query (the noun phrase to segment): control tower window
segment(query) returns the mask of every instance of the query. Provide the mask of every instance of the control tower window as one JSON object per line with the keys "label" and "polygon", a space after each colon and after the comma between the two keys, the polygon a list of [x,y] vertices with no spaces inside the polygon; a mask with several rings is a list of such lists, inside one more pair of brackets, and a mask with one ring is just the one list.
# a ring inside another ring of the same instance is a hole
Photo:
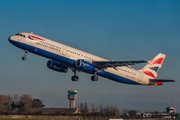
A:
{"label": "control tower window", "polygon": [[76,95],[76,92],[70,92],[69,95]]}

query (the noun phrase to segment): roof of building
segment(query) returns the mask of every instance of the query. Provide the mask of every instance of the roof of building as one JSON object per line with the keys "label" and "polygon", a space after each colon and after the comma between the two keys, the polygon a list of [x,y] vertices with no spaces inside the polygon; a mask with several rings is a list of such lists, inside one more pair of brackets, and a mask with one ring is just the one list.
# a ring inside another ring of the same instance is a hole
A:
{"label": "roof of building", "polygon": [[72,114],[78,113],[79,109],[78,111],[78,108],[31,108],[31,111],[34,112],[39,112],[40,111],[46,114],[53,113],[58,113],[56,112],[61,113],[63,113],[61,114],[66,113],[74,113]]}

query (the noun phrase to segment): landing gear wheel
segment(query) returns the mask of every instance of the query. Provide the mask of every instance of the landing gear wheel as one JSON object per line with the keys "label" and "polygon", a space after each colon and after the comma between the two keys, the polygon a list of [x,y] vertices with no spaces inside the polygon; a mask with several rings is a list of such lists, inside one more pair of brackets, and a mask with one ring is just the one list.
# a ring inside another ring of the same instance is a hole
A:
{"label": "landing gear wheel", "polygon": [[22,57],[22,60],[26,60],[27,58],[26,57]]}
{"label": "landing gear wheel", "polygon": [[75,75],[71,77],[71,80],[74,81],[78,81],[79,77]]}
{"label": "landing gear wheel", "polygon": [[93,81],[97,81],[98,80],[98,76],[91,76],[91,80]]}
{"label": "landing gear wheel", "polygon": [[26,60],[27,58],[26,57],[28,53],[28,52],[29,51],[25,50],[25,54],[23,58],[22,56],[22,60]]}

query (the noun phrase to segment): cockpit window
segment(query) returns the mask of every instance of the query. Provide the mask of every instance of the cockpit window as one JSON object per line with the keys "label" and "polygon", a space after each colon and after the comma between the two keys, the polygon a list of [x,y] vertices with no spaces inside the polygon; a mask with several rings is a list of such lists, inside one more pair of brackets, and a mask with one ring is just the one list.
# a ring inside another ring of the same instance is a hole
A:
{"label": "cockpit window", "polygon": [[19,32],[18,34],[15,35],[20,36]]}
{"label": "cockpit window", "polygon": [[25,37],[25,35],[21,34],[17,33],[19,34],[15,34],[18,36]]}

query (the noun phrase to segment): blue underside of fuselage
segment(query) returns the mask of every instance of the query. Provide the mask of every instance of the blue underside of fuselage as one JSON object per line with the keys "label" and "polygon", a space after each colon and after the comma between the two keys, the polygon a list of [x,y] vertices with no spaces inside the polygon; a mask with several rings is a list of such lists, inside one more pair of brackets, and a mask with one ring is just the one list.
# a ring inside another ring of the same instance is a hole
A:
{"label": "blue underside of fuselage", "polygon": [[[9,40],[12,44],[19,48],[24,50],[28,50],[28,51],[41,56],[57,61],[69,67],[75,67],[75,61],[71,59],[55,54],[48,51],[42,50],[44,49],[37,48],[33,46],[19,42],[11,40]],[[141,84],[132,80],[119,76],[109,72],[105,72],[101,70],[102,71],[98,71],[97,74],[98,75],[112,80],[118,82],[129,84],[137,85],[141,85]],[[84,72],[89,73],[88,71],[84,71]]]}

